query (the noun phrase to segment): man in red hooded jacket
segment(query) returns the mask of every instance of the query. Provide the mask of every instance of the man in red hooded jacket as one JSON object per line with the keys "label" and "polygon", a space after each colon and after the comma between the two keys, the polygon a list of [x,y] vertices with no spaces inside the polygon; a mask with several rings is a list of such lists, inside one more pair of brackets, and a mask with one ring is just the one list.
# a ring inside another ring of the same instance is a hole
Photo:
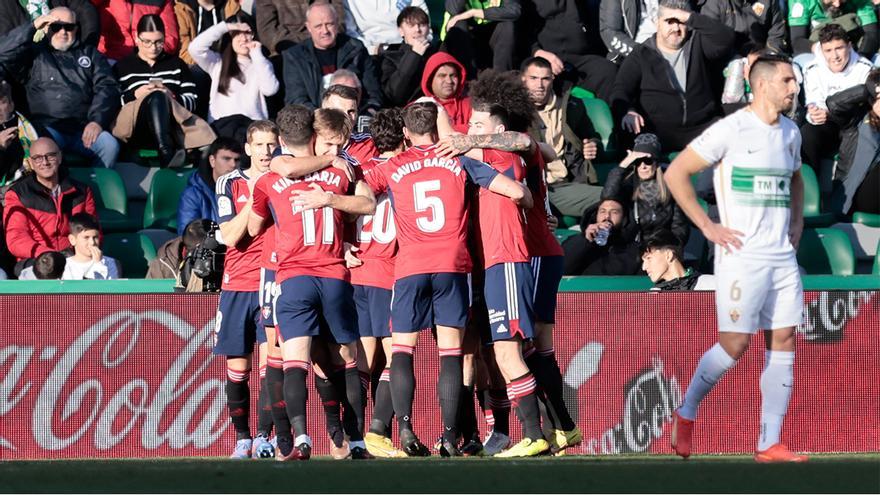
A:
{"label": "man in red hooded jacket", "polygon": [[424,95],[435,99],[444,107],[455,130],[467,134],[468,124],[472,112],[470,98],[464,95],[466,72],[465,67],[457,60],[449,54],[444,52],[437,52],[427,60],[422,77],[421,86]]}

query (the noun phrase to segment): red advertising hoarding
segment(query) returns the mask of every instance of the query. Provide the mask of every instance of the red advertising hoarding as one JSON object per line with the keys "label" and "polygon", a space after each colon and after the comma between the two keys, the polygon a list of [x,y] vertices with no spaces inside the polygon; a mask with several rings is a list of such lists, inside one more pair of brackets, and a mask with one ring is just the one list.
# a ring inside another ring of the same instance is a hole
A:
{"label": "red advertising hoarding", "polygon": [[[0,343],[0,459],[202,456],[227,456],[235,439],[224,404],[225,365],[210,352],[216,296],[191,294],[72,295],[4,295],[0,301],[4,320]],[[700,356],[716,339],[713,295],[709,293],[561,293],[555,342],[570,405],[586,441],[572,453],[609,454],[636,452],[667,453],[670,415],[678,403]],[[812,452],[851,452],[880,451],[880,329],[880,298],[875,291],[807,292],[795,366],[795,388],[782,438],[794,450]],[[763,363],[763,340],[757,338],[739,365],[728,373],[701,407],[693,444],[696,453],[753,452],[757,435],[760,401],[759,376]],[[431,338],[425,335],[416,351],[417,390],[414,417],[417,433],[430,444],[441,430],[435,391],[438,358]],[[311,388],[308,418],[317,456],[329,452],[316,392]]]}

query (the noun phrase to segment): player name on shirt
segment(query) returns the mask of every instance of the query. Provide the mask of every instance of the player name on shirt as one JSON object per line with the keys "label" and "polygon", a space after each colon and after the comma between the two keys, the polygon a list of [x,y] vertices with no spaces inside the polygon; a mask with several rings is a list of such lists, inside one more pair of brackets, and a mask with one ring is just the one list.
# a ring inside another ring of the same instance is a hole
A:
{"label": "player name on shirt", "polygon": [[448,170],[458,177],[462,171],[461,166],[453,159],[446,159],[434,157],[406,163],[398,167],[391,175],[391,179],[397,184],[408,174],[422,170],[422,168],[442,168]]}
{"label": "player name on shirt", "polygon": [[282,192],[289,186],[302,182],[322,182],[336,187],[340,187],[341,178],[339,175],[327,170],[320,170],[322,171],[313,172],[300,179],[291,179],[284,177],[280,178],[270,186],[278,193]]}

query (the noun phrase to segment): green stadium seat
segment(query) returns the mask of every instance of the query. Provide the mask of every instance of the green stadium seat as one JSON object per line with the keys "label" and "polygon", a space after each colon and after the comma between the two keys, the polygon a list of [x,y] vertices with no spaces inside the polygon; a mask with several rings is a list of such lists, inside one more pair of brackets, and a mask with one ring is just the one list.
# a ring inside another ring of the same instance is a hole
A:
{"label": "green stadium seat", "polygon": [[593,165],[597,173],[598,181],[598,185],[604,185],[608,175],[610,171],[619,165],[619,163],[595,163],[594,161]]}
{"label": "green stadium seat", "polygon": [[853,215],[853,223],[857,223],[870,227],[880,228],[880,215],[863,212],[855,212]]}
{"label": "green stadium seat", "polygon": [[554,234],[558,241],[562,243],[568,238],[572,236],[580,233],[580,231],[571,229],[566,229],[560,228],[555,230]]}
{"label": "green stadium seat", "polygon": [[95,197],[99,220],[103,231],[110,232],[132,231],[140,228],[140,222],[136,219],[129,217],[128,200],[125,187],[121,177],[115,170],[104,168],[71,168],[67,170],[72,178],[89,186]]}
{"label": "green stadium seat", "polygon": [[571,93],[572,96],[581,99],[592,99],[596,98],[595,94],[592,92],[583,88],[576,86],[572,88]]}
{"label": "green stadium seat", "polygon": [[144,212],[143,229],[158,228],[176,231],[177,227],[177,212],[179,201],[190,175],[195,171],[191,169],[187,170],[175,169],[160,169],[155,173],[150,187]]}
{"label": "green stadium seat", "polygon": [[614,120],[610,109],[606,102],[597,98],[581,98],[591,122],[601,138],[604,149],[604,153],[600,153],[600,158],[613,158],[615,154],[615,147],[612,140],[612,136],[614,129]]}
{"label": "green stadium seat", "polygon": [[818,180],[814,170],[808,165],[804,164],[800,169],[804,187],[804,209],[803,213],[806,227],[827,227],[834,223],[834,215],[830,213],[822,213],[821,208],[821,195]]}
{"label": "green stadium seat", "polygon": [[157,256],[156,250],[152,242],[147,236],[136,233],[114,233],[103,236],[103,252],[119,261],[122,267],[122,276],[126,278],[143,278],[147,271],[149,262]]}
{"label": "green stadium seat", "polygon": [[559,229],[567,229],[570,227],[579,225],[580,218],[573,216],[566,216],[564,215],[559,218]]}
{"label": "green stadium seat", "polygon": [[876,254],[875,253],[873,268],[872,273],[875,275],[880,275],[880,243],[878,243],[878,246]]}
{"label": "green stadium seat", "polygon": [[851,275],[855,273],[855,256],[851,243],[847,234],[840,230],[832,228],[806,228],[803,233],[797,254],[798,263],[805,269],[808,274],[818,274]]}

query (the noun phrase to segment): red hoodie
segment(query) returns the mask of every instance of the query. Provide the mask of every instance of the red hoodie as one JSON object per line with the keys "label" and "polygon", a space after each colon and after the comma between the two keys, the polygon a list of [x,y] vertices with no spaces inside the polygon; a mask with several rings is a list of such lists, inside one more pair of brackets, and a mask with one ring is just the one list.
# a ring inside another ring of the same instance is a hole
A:
{"label": "red hoodie", "polygon": [[[468,124],[472,111],[470,98],[463,96],[465,85],[466,71],[464,66],[448,53],[438,52],[431,56],[426,63],[421,82],[421,87],[424,95],[432,97],[441,103],[447,112],[455,130],[466,134],[468,130]],[[459,86],[451,99],[443,100],[432,93],[431,84],[434,74],[439,67],[446,64],[451,64],[458,68],[460,75]]]}
{"label": "red hoodie", "polygon": [[178,26],[173,6],[174,0],[91,0],[99,14],[102,30],[97,49],[108,58],[115,60],[120,60],[133,53],[135,49],[134,40],[137,36],[137,24],[144,15],[155,14],[160,16],[165,26],[165,38],[164,51],[169,54],[176,55],[180,45]]}

